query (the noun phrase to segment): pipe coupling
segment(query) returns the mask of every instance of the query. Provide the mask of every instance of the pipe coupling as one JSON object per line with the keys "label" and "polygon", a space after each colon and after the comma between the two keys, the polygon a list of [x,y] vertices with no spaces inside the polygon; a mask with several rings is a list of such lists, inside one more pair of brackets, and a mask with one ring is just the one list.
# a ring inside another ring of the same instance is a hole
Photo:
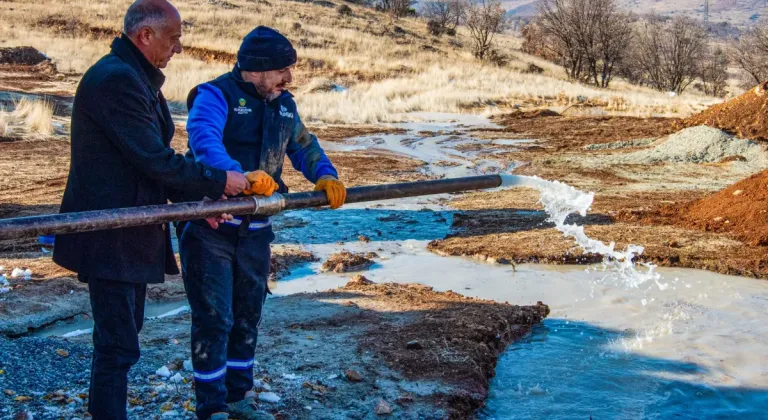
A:
{"label": "pipe coupling", "polygon": [[279,193],[273,193],[270,197],[260,196],[252,196],[255,203],[255,208],[253,214],[256,215],[270,216],[281,212],[285,207],[285,199],[283,195]]}

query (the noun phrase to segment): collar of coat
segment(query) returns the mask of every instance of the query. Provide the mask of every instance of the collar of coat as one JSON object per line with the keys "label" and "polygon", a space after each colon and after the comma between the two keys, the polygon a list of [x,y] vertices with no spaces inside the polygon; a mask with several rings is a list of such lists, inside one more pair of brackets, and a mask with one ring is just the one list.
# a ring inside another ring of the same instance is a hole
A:
{"label": "collar of coat", "polygon": [[127,35],[123,34],[119,37],[114,39],[111,45],[111,51],[132,67],[134,68],[147,85],[151,86],[155,91],[159,92],[165,80],[164,74],[150,63],[144,55],[133,43]]}

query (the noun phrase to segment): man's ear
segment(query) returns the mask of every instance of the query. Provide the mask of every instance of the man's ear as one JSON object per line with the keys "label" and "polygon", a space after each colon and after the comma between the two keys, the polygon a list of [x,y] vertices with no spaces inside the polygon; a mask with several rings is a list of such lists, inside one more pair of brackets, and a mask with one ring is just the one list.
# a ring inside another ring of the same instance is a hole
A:
{"label": "man's ear", "polygon": [[138,31],[137,36],[138,41],[145,46],[148,46],[154,36],[154,31],[148,26],[144,26]]}

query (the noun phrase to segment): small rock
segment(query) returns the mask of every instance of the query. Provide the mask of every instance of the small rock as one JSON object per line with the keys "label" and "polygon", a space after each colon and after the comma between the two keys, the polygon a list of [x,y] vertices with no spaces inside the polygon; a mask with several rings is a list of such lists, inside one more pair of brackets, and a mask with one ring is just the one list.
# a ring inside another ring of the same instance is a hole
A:
{"label": "small rock", "polygon": [[723,220],[722,219],[724,218],[722,217],[718,217],[720,216],[716,217],[712,220],[716,222]]}
{"label": "small rock", "polygon": [[32,272],[29,268],[25,269],[16,268],[12,271],[11,276],[13,278],[23,278],[26,280],[30,280],[32,275]]}
{"label": "small rock", "polygon": [[183,377],[179,374],[181,373],[177,373],[169,379],[173,383],[179,383],[183,382]]}
{"label": "small rock", "polygon": [[276,403],[280,401],[280,397],[275,393],[271,392],[263,392],[258,394],[258,399],[261,401],[272,403]]}
{"label": "small rock", "polygon": [[345,373],[346,378],[351,382],[362,382],[363,380],[362,376],[356,371],[354,370],[346,370]]}
{"label": "small rock", "polygon": [[418,341],[416,340],[412,340],[414,341],[409,341],[406,346],[407,349],[412,350],[419,350],[423,349],[423,345]]}
{"label": "small rock", "polygon": [[11,396],[15,394],[15,392],[9,389],[6,389],[3,391],[6,395]]}
{"label": "small rock", "polygon": [[171,376],[171,373],[168,367],[164,366],[163,366],[156,371],[155,374],[162,377],[167,378]]}
{"label": "small rock", "polygon": [[384,399],[380,400],[375,409],[375,414],[378,415],[388,415],[392,414],[393,410],[393,409],[389,403],[387,403]]}
{"label": "small rock", "polygon": [[358,238],[359,241],[361,242],[368,243],[370,242],[370,238],[367,236],[363,235],[359,235]]}
{"label": "small rock", "polygon": [[258,389],[262,389],[266,391],[271,391],[271,386],[262,380],[256,379],[254,379],[254,387]]}
{"label": "small rock", "polygon": [[59,349],[55,351],[59,356],[63,357],[67,357],[69,356],[69,352],[67,350],[61,349]]}
{"label": "small rock", "polygon": [[294,380],[298,379],[298,376],[294,374],[290,373],[292,374],[284,374],[281,376],[285,379],[290,380]]}
{"label": "small rock", "polygon": [[733,192],[733,195],[736,196],[741,195],[743,192],[743,190],[737,190]]}
{"label": "small rock", "polygon": [[190,360],[183,361],[183,369],[186,371],[193,371],[193,366],[191,358]]}

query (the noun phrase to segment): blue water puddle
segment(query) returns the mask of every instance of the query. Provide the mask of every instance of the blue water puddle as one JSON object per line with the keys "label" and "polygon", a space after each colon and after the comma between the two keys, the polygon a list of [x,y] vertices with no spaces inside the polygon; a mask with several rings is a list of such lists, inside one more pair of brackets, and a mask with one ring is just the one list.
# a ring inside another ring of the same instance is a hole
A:
{"label": "blue water puddle", "polygon": [[343,209],[335,211],[325,210],[303,210],[288,212],[278,217],[298,219],[303,220],[303,225],[276,230],[276,244],[330,244],[340,242],[357,241],[361,235],[375,241],[431,240],[443,238],[449,233],[453,218],[453,212],[447,211],[417,210],[394,210],[370,208],[371,209]]}
{"label": "blue water puddle", "polygon": [[541,325],[536,327],[527,338],[510,346],[499,361],[495,377],[491,383],[489,399],[480,417],[487,419],[621,419],[655,418],[666,419],[743,418],[768,418],[768,390],[730,387],[716,387],[696,381],[696,377],[707,373],[705,369],[693,363],[649,357],[637,352],[616,351],[609,348],[611,343],[627,335],[623,332],[605,329],[588,323],[568,321],[561,319],[548,319]]}

